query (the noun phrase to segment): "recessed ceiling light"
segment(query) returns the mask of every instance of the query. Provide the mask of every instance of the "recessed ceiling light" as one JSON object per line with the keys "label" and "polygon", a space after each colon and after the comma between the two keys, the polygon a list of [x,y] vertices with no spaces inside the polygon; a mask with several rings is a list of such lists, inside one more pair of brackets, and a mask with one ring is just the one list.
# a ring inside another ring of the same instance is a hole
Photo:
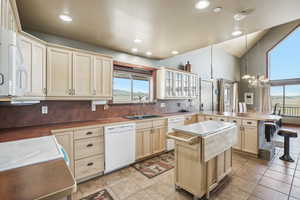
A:
{"label": "recessed ceiling light", "polygon": [[147,56],[151,56],[152,54],[152,52],[148,51],[146,53]]}
{"label": "recessed ceiling light", "polygon": [[135,39],[134,42],[137,43],[141,43],[143,41],[140,39]]}
{"label": "recessed ceiling light", "polygon": [[207,8],[210,4],[209,0],[198,0],[195,5],[195,8],[198,9],[203,9]]}
{"label": "recessed ceiling light", "polygon": [[68,22],[71,22],[72,21],[72,17],[71,17],[67,15],[62,14],[62,15],[59,16],[61,20]]}
{"label": "recessed ceiling light", "polygon": [[175,51],[170,52],[174,55],[175,55],[179,53],[179,52],[174,50]]}
{"label": "recessed ceiling light", "polygon": [[222,7],[215,7],[213,10],[213,12],[218,13],[222,11]]}
{"label": "recessed ceiling light", "polygon": [[138,49],[136,48],[132,48],[132,52],[138,52]]}
{"label": "recessed ceiling light", "polygon": [[232,33],[232,36],[238,36],[242,34],[243,32],[242,31],[237,29],[238,30],[234,30]]}

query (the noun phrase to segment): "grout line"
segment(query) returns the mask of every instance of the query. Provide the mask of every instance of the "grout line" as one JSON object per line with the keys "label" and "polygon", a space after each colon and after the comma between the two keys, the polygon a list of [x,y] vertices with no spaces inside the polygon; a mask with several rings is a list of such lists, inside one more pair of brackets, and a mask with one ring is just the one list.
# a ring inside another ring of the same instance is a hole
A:
{"label": "grout line", "polygon": [[296,169],[295,167],[292,181],[289,193],[288,198],[288,200],[291,196],[291,192],[293,187],[293,184],[296,172],[298,164],[299,164],[299,155],[298,153],[296,164]]}

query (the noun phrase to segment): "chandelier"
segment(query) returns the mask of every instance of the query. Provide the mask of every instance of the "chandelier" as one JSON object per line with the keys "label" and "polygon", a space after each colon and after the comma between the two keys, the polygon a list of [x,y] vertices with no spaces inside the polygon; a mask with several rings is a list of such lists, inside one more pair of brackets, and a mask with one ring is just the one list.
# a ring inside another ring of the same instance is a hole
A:
{"label": "chandelier", "polygon": [[[246,54],[245,61],[245,75],[242,76],[242,79],[247,81],[248,83],[248,87],[251,88],[258,88],[269,87],[270,85],[269,83],[269,79],[263,75],[252,75],[248,74],[248,55]],[[247,54],[248,46],[248,40],[246,32],[245,34],[245,40],[246,46],[245,44],[246,50],[246,52]]]}

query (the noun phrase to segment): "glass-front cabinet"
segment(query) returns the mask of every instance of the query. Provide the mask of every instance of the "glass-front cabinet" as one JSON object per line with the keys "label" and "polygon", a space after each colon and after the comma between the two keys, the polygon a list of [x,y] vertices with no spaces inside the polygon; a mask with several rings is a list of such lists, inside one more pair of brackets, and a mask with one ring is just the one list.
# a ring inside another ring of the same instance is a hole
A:
{"label": "glass-front cabinet", "polygon": [[196,98],[198,95],[198,76],[195,74],[189,72],[167,68],[162,68],[157,71],[157,99],[187,99]]}

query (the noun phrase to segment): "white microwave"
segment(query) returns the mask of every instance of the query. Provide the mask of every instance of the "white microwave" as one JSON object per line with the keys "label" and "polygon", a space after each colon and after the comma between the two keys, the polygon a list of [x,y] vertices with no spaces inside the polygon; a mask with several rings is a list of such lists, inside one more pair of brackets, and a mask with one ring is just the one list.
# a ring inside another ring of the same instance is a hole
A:
{"label": "white microwave", "polygon": [[20,44],[17,34],[13,31],[1,28],[0,37],[0,96],[9,96],[14,97],[23,96],[27,88],[27,81],[28,77],[27,70],[24,64],[23,54],[21,53]]}

